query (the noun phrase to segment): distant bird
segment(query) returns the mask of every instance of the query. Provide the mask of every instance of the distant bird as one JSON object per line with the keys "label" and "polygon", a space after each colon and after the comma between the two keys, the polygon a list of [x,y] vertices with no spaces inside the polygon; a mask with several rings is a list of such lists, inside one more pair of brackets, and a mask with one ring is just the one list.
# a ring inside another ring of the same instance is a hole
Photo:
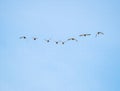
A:
{"label": "distant bird", "polygon": [[28,37],[24,36],[21,36],[20,39],[26,39]]}
{"label": "distant bird", "polygon": [[55,42],[55,44],[58,44],[62,42],[63,41],[58,40],[53,42]]}
{"label": "distant bird", "polygon": [[65,42],[62,42],[62,44],[65,44]]}
{"label": "distant bird", "polygon": [[44,41],[48,42],[46,43],[49,43],[51,39],[48,39]]}
{"label": "distant bird", "polygon": [[50,40],[45,40],[48,42],[50,42]]}
{"label": "distant bird", "polygon": [[78,40],[74,38],[70,38],[66,40],[69,40],[67,41],[74,40],[77,42]]}
{"label": "distant bird", "polygon": [[56,44],[60,43],[58,42],[60,41],[55,41]]}
{"label": "distant bird", "polygon": [[92,34],[80,34],[82,35],[78,35],[82,37],[82,36],[86,36],[84,37],[89,36]]}
{"label": "distant bird", "polygon": [[96,37],[101,34],[101,35],[105,35],[104,34],[103,32],[97,32],[96,36],[94,37]]}
{"label": "distant bird", "polygon": [[39,38],[33,37],[33,40],[37,40]]}
{"label": "distant bird", "polygon": [[63,44],[64,45],[66,41],[60,41],[62,45]]}

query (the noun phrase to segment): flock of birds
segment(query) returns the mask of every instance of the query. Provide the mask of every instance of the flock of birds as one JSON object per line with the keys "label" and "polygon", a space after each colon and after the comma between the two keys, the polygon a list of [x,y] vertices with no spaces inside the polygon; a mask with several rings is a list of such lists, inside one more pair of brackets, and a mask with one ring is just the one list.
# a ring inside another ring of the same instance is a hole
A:
{"label": "flock of birds", "polygon": [[[67,40],[63,41],[55,41],[54,40],[55,44],[60,44],[58,43],[64,44],[68,41],[77,41],[75,42],[79,41],[77,39],[72,37],[73,38],[68,38]],[[81,34],[78,36],[82,37],[91,36],[91,34]],[[95,36],[96,37],[100,35],[104,35],[104,33],[102,32],[97,32]],[[51,39],[46,39],[44,40],[48,43],[52,41]],[[20,39],[27,39],[27,37],[25,36],[21,36]],[[38,38],[37,37],[33,37],[33,40],[37,40]]]}

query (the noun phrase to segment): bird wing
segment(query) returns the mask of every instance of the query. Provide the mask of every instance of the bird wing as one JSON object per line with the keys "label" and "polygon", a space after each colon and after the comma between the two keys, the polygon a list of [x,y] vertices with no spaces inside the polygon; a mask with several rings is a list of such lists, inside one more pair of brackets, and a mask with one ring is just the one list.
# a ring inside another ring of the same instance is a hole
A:
{"label": "bird wing", "polygon": [[104,33],[100,32],[100,33],[104,35]]}
{"label": "bird wing", "polygon": [[26,38],[25,36],[20,36],[22,37],[18,37],[21,39],[25,37]]}
{"label": "bird wing", "polygon": [[24,37],[19,37],[21,39]]}
{"label": "bird wing", "polygon": [[85,34],[89,36],[92,34]]}
{"label": "bird wing", "polygon": [[84,34],[80,34],[82,35],[78,35],[80,36],[84,36]]}
{"label": "bird wing", "polygon": [[68,41],[73,39],[71,38],[67,39]]}
{"label": "bird wing", "polygon": [[73,39],[77,42],[79,40],[75,39]]}
{"label": "bird wing", "polygon": [[97,37],[98,33],[94,36]]}

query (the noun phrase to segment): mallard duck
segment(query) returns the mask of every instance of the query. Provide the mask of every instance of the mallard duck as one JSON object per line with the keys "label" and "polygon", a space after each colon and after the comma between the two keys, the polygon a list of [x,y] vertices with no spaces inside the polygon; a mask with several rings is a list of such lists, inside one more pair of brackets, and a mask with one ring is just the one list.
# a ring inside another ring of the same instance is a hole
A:
{"label": "mallard duck", "polygon": [[62,42],[62,44],[65,44],[65,42]]}

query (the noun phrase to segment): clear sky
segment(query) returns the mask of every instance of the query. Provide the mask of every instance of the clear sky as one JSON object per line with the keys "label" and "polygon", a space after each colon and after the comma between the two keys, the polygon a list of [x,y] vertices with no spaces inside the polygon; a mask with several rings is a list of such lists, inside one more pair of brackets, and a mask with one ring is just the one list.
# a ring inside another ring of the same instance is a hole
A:
{"label": "clear sky", "polygon": [[[120,91],[120,0],[0,0],[0,91]],[[53,42],[47,43],[43,40],[51,38],[53,41],[59,40],[65,40],[71,37],[74,37],[79,40],[78,42],[72,41],[68,42],[64,45],[57,45]],[[78,35],[84,33],[91,33],[92,35],[88,37],[84,38],[79,37]],[[106,35],[95,38],[95,34],[100,31]],[[28,38],[25,40],[20,40],[19,37],[24,35]],[[38,37],[39,39],[35,41],[31,37]]]}

